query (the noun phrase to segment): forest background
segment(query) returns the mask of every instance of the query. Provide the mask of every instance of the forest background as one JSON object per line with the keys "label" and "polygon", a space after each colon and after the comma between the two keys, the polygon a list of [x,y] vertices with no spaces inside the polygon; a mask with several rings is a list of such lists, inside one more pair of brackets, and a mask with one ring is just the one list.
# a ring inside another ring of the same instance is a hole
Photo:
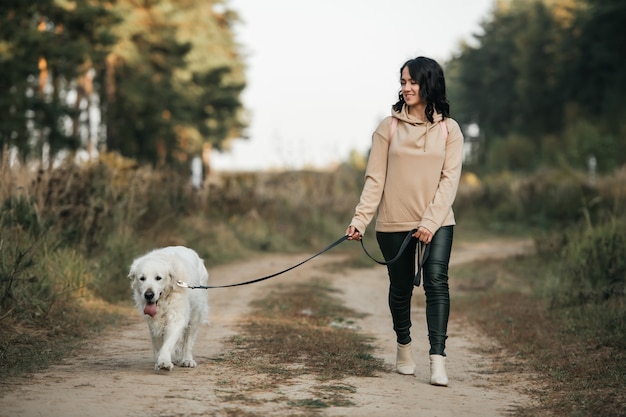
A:
{"label": "forest background", "polygon": [[[248,121],[240,98],[245,85],[245,66],[232,32],[238,14],[225,1],[173,0],[150,1],[42,0],[35,2],[5,1],[0,4],[0,277],[0,360],[5,377],[29,370],[30,357],[42,355],[40,347],[66,343],[116,319],[110,306],[128,301],[127,268],[135,254],[166,244],[202,245],[201,254],[211,265],[271,251],[310,251],[342,234],[358,198],[366,156],[356,154],[331,170],[231,173],[212,173],[206,155],[213,149],[227,148],[230,140],[243,136]],[[531,235],[537,250],[526,262],[541,266],[536,296],[543,309],[566,319],[563,331],[577,334],[591,350],[608,349],[610,360],[592,374],[608,388],[601,393],[577,388],[589,407],[624,407],[626,319],[624,304],[626,277],[626,106],[626,56],[620,51],[626,42],[626,4],[619,0],[498,0],[474,46],[467,44],[445,66],[450,100],[454,105],[454,116],[466,130],[466,139],[473,145],[464,165],[464,176],[454,210],[469,234],[501,233]],[[203,161],[204,175],[199,184],[190,183],[191,161]]]}

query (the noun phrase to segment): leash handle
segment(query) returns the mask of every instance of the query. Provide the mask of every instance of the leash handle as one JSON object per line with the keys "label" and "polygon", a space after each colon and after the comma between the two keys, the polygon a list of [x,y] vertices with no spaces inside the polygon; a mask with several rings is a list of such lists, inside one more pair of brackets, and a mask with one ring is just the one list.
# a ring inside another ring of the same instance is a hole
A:
{"label": "leash handle", "polygon": [[367,250],[363,242],[363,239],[360,240],[364,253],[372,260],[381,265],[389,265],[395,263],[401,256],[408,245],[411,239],[413,234],[417,231],[417,229],[413,229],[408,232],[403,241],[397,254],[392,260],[388,261],[380,261],[373,257]]}
{"label": "leash handle", "polygon": [[[416,287],[420,287],[423,269],[423,265],[428,257],[430,250],[430,246],[418,240],[416,255],[416,274],[413,282]],[[413,235],[418,229],[414,229],[408,232],[402,243],[398,252],[394,258],[388,261],[380,261],[374,258],[367,250],[363,242],[361,238],[361,245],[366,255],[375,262],[381,265],[390,265],[396,262],[404,252],[410,241]]]}

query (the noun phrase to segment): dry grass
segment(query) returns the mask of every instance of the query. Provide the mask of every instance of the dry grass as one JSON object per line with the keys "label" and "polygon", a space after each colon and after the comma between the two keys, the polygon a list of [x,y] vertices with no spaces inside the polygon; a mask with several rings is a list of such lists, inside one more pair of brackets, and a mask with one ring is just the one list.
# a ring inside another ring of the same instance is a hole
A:
{"label": "dry grass", "polygon": [[[344,376],[372,377],[377,372],[385,370],[383,362],[372,355],[373,348],[368,337],[350,328],[351,320],[359,316],[355,312],[342,306],[333,295],[333,290],[324,281],[314,280],[307,283],[284,286],[263,299],[253,302],[254,310],[250,315],[246,324],[242,326],[241,333],[231,339],[229,353],[221,358],[225,364],[238,368],[244,373],[265,376],[248,389],[256,392],[291,383],[299,378],[313,378],[318,381],[313,398],[299,400],[290,404],[295,410],[294,415],[318,415],[311,410],[337,406],[350,406],[349,396],[356,389],[340,382]],[[239,398],[229,397],[229,401],[246,403],[248,396],[244,395]]]}
{"label": "dry grass", "polygon": [[[526,290],[530,288],[541,291],[546,265],[537,263],[535,258],[529,257],[469,265],[453,269],[454,279],[463,282],[477,276],[483,277],[494,284],[487,291],[475,292],[456,291],[457,297],[455,301],[456,310],[463,310],[470,320],[480,325],[489,336],[495,337],[510,355],[496,362],[504,369],[537,375],[540,379],[530,393],[540,404],[532,409],[520,409],[514,414],[521,417],[537,417],[551,415],[559,417],[591,416],[622,417],[626,406],[626,317],[623,298],[600,305],[588,305],[575,308],[550,309],[550,300]],[[510,282],[517,281],[519,286],[517,290],[509,286],[506,290],[497,284],[502,281],[502,274],[507,274]]]}
{"label": "dry grass", "polygon": [[96,299],[83,300],[79,303],[65,304],[60,312],[56,310],[43,322],[25,322],[9,316],[0,319],[0,383],[13,377],[45,369],[50,365],[66,357],[74,350],[80,347],[92,335],[116,323],[123,317],[123,313],[115,307]]}

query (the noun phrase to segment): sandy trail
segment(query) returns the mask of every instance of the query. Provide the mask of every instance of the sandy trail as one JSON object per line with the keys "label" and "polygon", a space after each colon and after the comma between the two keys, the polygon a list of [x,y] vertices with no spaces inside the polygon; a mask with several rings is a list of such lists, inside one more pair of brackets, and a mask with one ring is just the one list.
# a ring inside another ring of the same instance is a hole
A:
{"label": "sandy trail", "polygon": [[[424,310],[417,301],[413,310],[414,356],[418,364],[415,376],[403,376],[391,371],[395,358],[395,342],[386,299],[387,283],[385,267],[329,272],[328,264],[341,261],[341,255],[327,254],[277,278],[253,285],[215,290],[210,293],[211,325],[203,329],[196,345],[195,356],[199,367],[192,369],[175,368],[173,372],[155,372],[147,327],[137,311],[129,309],[128,324],[106,332],[72,356],[42,372],[4,384],[0,396],[0,417],[55,416],[61,417],[146,416],[162,417],[169,416],[329,416],[435,416],[439,417],[504,416],[509,409],[532,402],[522,393],[530,380],[524,376],[492,372],[494,356],[484,352],[493,352],[494,342],[487,340],[463,319],[461,312],[452,311],[447,351],[450,386],[446,388],[429,386],[428,347]],[[310,412],[290,407],[290,401],[314,397],[319,381],[306,376],[285,386],[268,386],[266,390],[250,390],[249,386],[257,386],[262,375],[241,375],[226,367],[219,360],[226,339],[235,334],[249,310],[249,301],[262,297],[277,284],[320,277],[329,278],[347,306],[368,316],[356,321],[361,331],[375,337],[376,354],[385,360],[390,370],[371,378],[346,378],[339,383],[355,388],[348,398],[355,405],[347,407],[332,407]],[[265,257],[209,269],[212,284],[237,282],[272,273],[301,261],[303,256],[270,255]],[[492,241],[488,243],[457,244],[454,249],[452,262],[456,264],[477,259],[488,259],[496,253],[500,256],[509,256],[531,249],[530,241]],[[249,397],[246,402],[228,400],[243,392]],[[421,286],[415,293],[417,299],[424,299]]]}

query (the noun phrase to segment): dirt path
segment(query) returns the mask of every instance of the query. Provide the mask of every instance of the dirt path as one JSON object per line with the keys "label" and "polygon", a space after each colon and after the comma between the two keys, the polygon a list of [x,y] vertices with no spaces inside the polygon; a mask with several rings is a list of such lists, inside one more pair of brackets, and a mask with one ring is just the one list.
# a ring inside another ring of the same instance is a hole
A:
{"label": "dirt path", "polygon": [[[102,333],[93,344],[45,371],[2,387],[0,398],[0,417],[35,416],[81,417],[128,416],[220,416],[233,417],[278,416],[282,417],[307,415],[290,407],[289,402],[314,397],[319,381],[305,377],[286,386],[269,386],[264,390],[249,390],[249,386],[257,386],[262,375],[238,375],[219,362],[219,355],[223,352],[225,339],[235,334],[253,299],[261,298],[276,284],[324,275],[339,289],[347,307],[369,314],[357,322],[360,330],[374,336],[378,356],[384,359],[390,370],[371,378],[347,378],[337,383],[354,388],[348,396],[353,406],[324,408],[308,415],[338,416],[394,416],[481,417],[504,416],[507,410],[531,402],[522,392],[529,380],[521,376],[492,372],[494,356],[485,353],[493,350],[494,346],[463,320],[460,312],[452,311],[447,352],[450,385],[447,389],[428,385],[428,349],[423,308],[417,302],[413,312],[414,355],[418,363],[416,376],[403,376],[390,371],[395,359],[395,345],[386,299],[387,284],[384,266],[330,274],[324,265],[342,260],[340,255],[329,254],[316,259],[287,274],[256,285],[216,290],[210,293],[211,325],[202,331],[194,351],[199,367],[192,369],[175,368],[172,372],[155,372],[146,324],[135,310],[129,310],[129,325]],[[250,261],[208,269],[213,283],[235,282],[275,272],[302,260],[302,256],[273,255]],[[503,257],[529,249],[529,242],[493,241],[488,244],[457,245],[453,252],[453,263],[489,258],[496,252]],[[234,403],[228,400],[244,392],[249,401]],[[415,298],[424,299],[420,287]]]}

